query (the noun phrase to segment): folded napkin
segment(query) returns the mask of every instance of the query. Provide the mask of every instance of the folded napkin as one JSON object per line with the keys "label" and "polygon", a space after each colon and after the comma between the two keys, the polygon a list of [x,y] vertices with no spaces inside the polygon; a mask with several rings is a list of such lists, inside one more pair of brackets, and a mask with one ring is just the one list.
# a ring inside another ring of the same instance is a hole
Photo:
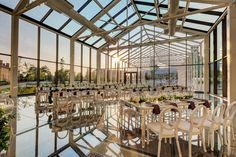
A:
{"label": "folded napkin", "polygon": [[196,106],[195,105],[194,101],[192,101],[188,100],[187,103],[189,103],[188,109],[194,110]]}
{"label": "folded napkin", "polygon": [[160,112],[160,108],[159,105],[154,103],[148,102],[146,102],[146,105],[149,106],[154,107],[153,110],[153,114],[160,114],[161,110]]}

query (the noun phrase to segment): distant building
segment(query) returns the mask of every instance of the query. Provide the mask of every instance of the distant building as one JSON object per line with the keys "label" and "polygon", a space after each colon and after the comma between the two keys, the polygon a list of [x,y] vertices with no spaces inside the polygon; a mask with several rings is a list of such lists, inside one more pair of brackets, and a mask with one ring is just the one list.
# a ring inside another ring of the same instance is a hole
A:
{"label": "distant building", "polygon": [[3,63],[2,59],[1,61],[0,59],[0,80],[3,81],[10,82],[10,67],[9,63]]}

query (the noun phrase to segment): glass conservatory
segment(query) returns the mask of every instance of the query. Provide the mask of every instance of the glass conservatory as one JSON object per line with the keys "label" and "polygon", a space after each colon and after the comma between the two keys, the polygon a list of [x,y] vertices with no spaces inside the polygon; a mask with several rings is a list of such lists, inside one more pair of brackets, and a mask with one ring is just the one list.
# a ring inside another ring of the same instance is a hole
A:
{"label": "glass conservatory", "polygon": [[230,157],[236,154],[236,141],[235,137],[236,121],[236,72],[233,68],[236,64],[236,0],[86,0],[0,0],[0,157],[59,157],[101,156],[128,157],[132,156],[183,157],[201,156],[222,157]]}

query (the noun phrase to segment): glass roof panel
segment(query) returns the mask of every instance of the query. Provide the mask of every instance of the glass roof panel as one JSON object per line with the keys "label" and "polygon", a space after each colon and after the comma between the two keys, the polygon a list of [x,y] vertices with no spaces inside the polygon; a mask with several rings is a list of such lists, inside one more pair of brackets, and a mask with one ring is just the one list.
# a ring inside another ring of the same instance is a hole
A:
{"label": "glass roof panel", "polygon": [[[204,3],[192,2],[189,3],[189,4],[189,8],[193,8],[200,9],[208,8],[216,5]],[[185,7],[185,3],[184,5],[182,1],[180,2],[180,6],[181,6]]]}
{"label": "glass roof panel", "polygon": [[[85,29],[87,30],[83,32],[80,36],[81,37],[89,35],[91,35],[91,31],[89,29]],[[82,39],[80,40],[86,40],[84,39],[86,38]]]}
{"label": "glass roof panel", "polygon": [[62,32],[63,32],[72,36],[74,34],[79,30],[82,26],[73,20],[69,22],[62,30]]}
{"label": "glass roof panel", "polygon": [[97,20],[95,23],[95,24],[97,27],[101,27],[105,22],[101,20]]}
{"label": "glass roof panel", "polygon": [[139,20],[138,16],[136,15],[133,16],[133,17],[128,20],[128,24],[130,25],[134,23],[138,20]]}
{"label": "glass roof panel", "polygon": [[80,9],[78,8],[80,8],[88,1],[86,0],[78,0],[80,1],[76,0],[66,0],[74,6],[74,10],[76,10],[76,11]]}
{"label": "glass roof panel", "polygon": [[20,0],[0,0],[0,4],[4,4],[3,5],[8,7],[14,9]]}
{"label": "glass roof panel", "polygon": [[186,22],[184,24],[185,27],[194,28],[199,30],[208,31],[210,28],[210,26],[203,25],[194,23]]}
{"label": "glass roof panel", "polygon": [[195,14],[186,16],[187,19],[192,19],[202,21],[211,22],[209,23],[213,23],[220,17],[217,16],[205,14],[199,13]]}
{"label": "glass roof panel", "polygon": [[87,44],[91,45],[96,42],[96,41],[100,39],[101,38],[97,36],[93,36],[91,37],[84,42],[89,43]]}
{"label": "glass roof panel", "polygon": [[53,11],[46,19],[44,22],[46,24],[56,29],[59,29],[69,18],[66,16],[55,11]]}
{"label": "glass roof panel", "polygon": [[146,19],[147,20],[157,20],[157,16],[148,15],[142,14],[141,13],[142,18]]}
{"label": "glass roof panel", "polygon": [[105,44],[107,42],[103,39],[101,39],[101,40],[94,45],[94,46],[98,48]]}
{"label": "glass roof panel", "polygon": [[109,36],[114,37],[123,31],[117,31],[109,33]]}
{"label": "glass roof panel", "polygon": [[108,11],[111,16],[113,16],[117,13],[122,9],[125,8],[127,3],[126,0],[121,0],[120,2],[111,9]]}
{"label": "glass roof panel", "polygon": [[98,1],[104,8],[110,3],[111,3],[112,0],[98,0]]}
{"label": "glass roof panel", "polygon": [[92,1],[79,13],[87,19],[90,20],[101,11],[101,8],[93,1]]}
{"label": "glass roof panel", "polygon": [[25,13],[24,14],[38,21],[40,21],[49,10],[50,8],[47,6],[43,4],[41,5],[40,5],[30,10]]}
{"label": "glass roof panel", "polygon": [[107,31],[111,30],[116,27],[116,25],[112,23],[109,23],[102,28],[105,29]]}
{"label": "glass roof panel", "polygon": [[136,4],[136,5],[138,9],[138,10],[142,11],[147,12],[151,10],[155,10],[153,6],[144,5]]}
{"label": "glass roof panel", "polygon": [[167,8],[161,8],[160,6],[159,11],[160,9],[160,14],[165,14],[169,11],[168,10]]}

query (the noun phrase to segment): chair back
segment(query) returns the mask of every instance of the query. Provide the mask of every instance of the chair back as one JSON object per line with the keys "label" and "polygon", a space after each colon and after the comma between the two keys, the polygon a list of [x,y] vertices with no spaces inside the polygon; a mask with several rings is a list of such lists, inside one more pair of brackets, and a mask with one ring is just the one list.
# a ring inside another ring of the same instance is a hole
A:
{"label": "chair back", "polygon": [[177,107],[173,106],[171,106],[164,108],[161,112],[159,118],[159,120],[161,128],[161,134],[165,128],[166,131],[167,130],[174,130],[177,134],[177,129],[181,119],[181,113],[179,109]]}
{"label": "chair back", "polygon": [[225,118],[229,120],[233,120],[234,117],[236,113],[236,101],[232,102],[227,108],[225,114]]}
{"label": "chair back", "polygon": [[203,126],[204,121],[207,119],[208,112],[206,111],[208,111],[206,107],[203,105],[198,105],[192,112],[190,116],[190,129],[197,128],[202,128]]}
{"label": "chair back", "polygon": [[224,103],[220,104],[222,105],[217,105],[213,112],[212,117],[211,117],[213,121],[218,122],[220,122],[223,118],[225,111],[225,107],[226,107]]}

